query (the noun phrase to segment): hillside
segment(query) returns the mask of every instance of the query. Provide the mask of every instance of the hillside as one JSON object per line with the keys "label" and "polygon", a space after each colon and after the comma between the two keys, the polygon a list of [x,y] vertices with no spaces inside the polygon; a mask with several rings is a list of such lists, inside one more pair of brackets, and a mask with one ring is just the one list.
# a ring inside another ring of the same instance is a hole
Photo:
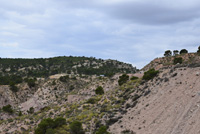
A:
{"label": "hillside", "polygon": [[[139,98],[138,101],[137,106],[133,108],[129,108],[127,113],[123,115],[123,117],[116,123],[110,127],[110,131],[114,134],[120,134],[121,131],[128,130],[135,132],[137,134],[196,134],[200,133],[199,127],[200,123],[199,119],[200,113],[199,109],[200,105],[200,92],[199,88],[200,84],[200,76],[199,78],[200,67],[191,68],[189,67],[182,67],[174,69],[173,68],[160,70],[160,74],[152,80],[147,82],[143,85],[139,86],[140,90],[145,91],[149,91],[149,94]],[[131,98],[127,101],[131,102]]]}
{"label": "hillside", "polygon": [[[62,114],[65,115],[67,111],[73,118],[73,111],[68,111],[67,108],[71,109],[77,105],[80,106],[88,99],[92,97],[97,97],[94,90],[99,86],[102,86],[106,92],[117,87],[116,76],[121,73],[133,73],[137,71],[135,67],[132,67],[132,65],[121,62],[114,60],[105,60],[92,58],[82,57],[54,57],[56,58],[38,59],[0,59],[0,70],[1,74],[0,79],[0,116],[0,133],[22,133],[26,132],[29,133],[34,132],[35,128],[42,118],[49,117],[56,117]],[[27,120],[31,120],[32,123],[27,123],[26,119]],[[58,109],[55,111],[53,110]],[[71,119],[70,117],[67,118]]]}
{"label": "hillside", "polygon": [[152,68],[156,68],[154,69],[158,70],[162,68],[168,68],[172,67],[178,63],[174,63],[174,59],[178,58],[182,58],[182,62],[181,64],[182,68],[183,66],[185,67],[190,66],[194,66],[195,63],[196,66],[200,66],[198,65],[200,62],[200,57],[198,53],[185,53],[187,54],[182,54],[174,56],[169,57],[165,57],[157,58],[152,61],[141,69],[142,71],[146,71]]}
{"label": "hillside", "polygon": [[[110,134],[173,134],[196,134],[200,133],[199,127],[200,123],[198,119],[200,115],[199,109],[200,101],[199,97],[200,65],[199,63],[200,57],[197,53],[190,53],[175,56],[156,59],[142,69],[141,72],[135,72],[136,70],[127,64],[118,62],[112,66],[115,70],[113,75],[105,75],[103,72],[111,73],[105,67],[101,73],[93,75],[83,73],[79,74],[77,70],[75,71],[70,70],[71,73],[61,72],[54,74],[48,74],[48,77],[28,77],[24,74],[22,82],[14,85],[4,85],[0,86],[0,104],[1,108],[0,113],[0,133],[4,134],[22,134],[44,134],[73,134],[72,127],[74,123],[80,123],[82,127],[77,126],[80,134],[84,131],[88,134],[99,134],[103,133]],[[179,57],[183,58],[181,63],[174,63],[174,59]],[[5,74],[14,75],[18,74],[18,71],[12,73],[5,72],[1,76],[6,76]],[[10,90],[17,86],[18,91]],[[57,123],[51,126],[48,122]],[[12,113],[8,107],[8,106],[11,105]],[[61,120],[62,124],[58,123],[57,120]],[[113,60],[103,61],[107,63]],[[157,71],[150,69],[154,67]],[[127,69],[127,75],[124,74]],[[4,110],[7,105],[7,111]],[[54,67],[52,66],[50,70]],[[91,69],[91,67],[86,68]]]}
{"label": "hillside", "polygon": [[97,59],[93,57],[87,58],[89,57],[74,57],[70,56],[68,57],[64,56],[62,57],[47,58],[31,59],[17,59],[1,58],[0,61],[0,75],[3,76],[12,76],[14,75],[22,77],[44,77],[42,78],[48,77],[51,75],[64,73],[69,74],[76,74],[83,75],[81,74],[90,75],[100,75],[111,76],[115,74],[116,73],[134,73],[137,69],[130,64],[129,64],[117,61],[118,60],[110,60]]}

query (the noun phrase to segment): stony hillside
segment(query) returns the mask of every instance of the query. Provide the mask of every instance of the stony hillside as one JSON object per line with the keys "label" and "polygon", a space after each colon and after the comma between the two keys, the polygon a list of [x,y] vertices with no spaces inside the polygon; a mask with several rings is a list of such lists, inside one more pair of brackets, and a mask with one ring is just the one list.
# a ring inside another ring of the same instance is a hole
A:
{"label": "stony hillside", "polygon": [[0,61],[0,80],[1,80],[6,83],[7,81],[3,80],[4,78],[8,79],[10,79],[5,76],[9,76],[11,77],[15,76],[26,77],[39,77],[46,78],[52,75],[64,73],[69,74],[75,74],[96,75],[101,75],[110,76],[115,74],[116,73],[134,73],[137,69],[130,64],[129,64],[117,61],[118,60],[109,60],[97,59],[93,57],[87,58],[89,57],[75,57],[69,56],[71,57],[62,56],[64,57],[45,58],[33,59],[15,59],[1,58]]}
{"label": "stony hillside", "polygon": [[[53,118],[62,115],[70,121],[71,120],[76,117],[77,118],[83,119],[87,117],[87,115],[84,115],[83,111],[76,111],[78,107],[82,109],[83,105],[89,98],[93,97],[100,100],[104,96],[96,96],[94,90],[98,86],[102,86],[105,90],[105,92],[109,92],[109,90],[114,89],[118,83],[114,83],[110,79],[102,77],[88,76],[85,78],[69,78],[66,82],[62,82],[58,79],[39,80],[36,87],[31,88],[25,83],[17,85],[21,87],[17,93],[13,93],[9,88],[9,86],[1,86],[1,105],[4,106],[11,104],[14,111],[12,114],[1,111],[1,117],[0,127],[1,133],[30,133],[34,132],[36,125],[44,118],[51,117]],[[94,116],[92,111],[89,110],[91,118]],[[86,103],[86,109],[90,107],[90,103]],[[17,116],[21,110],[23,116]],[[80,113],[83,113],[82,118]],[[30,112],[32,108],[34,110]],[[74,117],[74,114],[78,116]],[[89,119],[88,122],[89,123],[91,119]],[[69,117],[67,116],[69,113]]]}
{"label": "stony hillside", "polygon": [[[24,78],[22,82],[14,85],[4,85],[0,86],[0,103],[1,107],[0,114],[0,133],[5,134],[44,134],[74,134],[72,125],[76,124],[75,130],[79,130],[80,134],[84,132],[88,134],[100,134],[104,133],[109,134],[181,134],[196,134],[200,133],[199,127],[200,123],[198,120],[199,116],[200,96],[199,84],[200,80],[200,63],[199,65],[200,55],[193,53],[177,55],[178,56],[160,58],[153,61],[144,67],[143,71],[135,73],[130,71],[128,75],[120,71],[109,77],[105,75],[93,75],[73,73],[69,73],[63,72],[47,76],[49,77]],[[183,59],[177,63],[173,60],[180,57]],[[47,122],[55,122],[53,127]],[[56,120],[61,120],[61,124]],[[121,66],[123,71],[123,66]],[[155,70],[150,68],[155,68]]]}
{"label": "stony hillside", "polygon": [[192,64],[199,64],[200,62],[200,57],[198,53],[185,53],[187,54],[182,54],[174,56],[166,57],[157,58],[152,61],[140,70],[145,71],[146,71],[152,68],[156,68],[154,69],[158,70],[162,68],[168,68],[173,66],[178,63],[174,63],[174,59],[178,58],[182,58],[182,61],[181,66],[185,66],[186,67]]}
{"label": "stony hillside", "polygon": [[[68,125],[76,118],[82,121],[86,118],[89,118],[84,124],[86,128],[93,130],[96,129],[93,116],[100,115],[95,120],[101,119],[106,112],[99,114],[99,106],[95,106],[94,108],[87,111],[87,113],[91,113],[89,117],[86,116],[85,110],[82,106],[86,104],[85,108],[87,109],[94,104],[91,103],[99,101],[100,105],[104,104],[103,102],[108,99],[106,94],[119,87],[117,80],[120,73],[132,73],[136,72],[136,68],[131,65],[114,60],[106,60],[82,57],[54,57],[56,58],[42,59],[0,59],[1,72],[0,93],[0,133],[34,133],[34,131],[41,119],[47,118],[66,117]],[[95,93],[96,87],[102,87],[106,96],[100,96]],[[67,133],[68,131],[63,132]]]}
{"label": "stony hillside", "polygon": [[[149,93],[138,99],[137,105],[133,108],[129,108],[127,113],[123,115],[121,119],[116,123],[110,127],[110,131],[114,134],[119,134],[123,131],[132,131],[138,134],[199,134],[200,132],[199,126],[200,124],[199,118],[200,116],[200,81],[199,71],[200,73],[200,67],[194,67],[196,68],[188,67],[176,67],[178,68],[161,69],[159,75],[151,81],[145,82],[145,84],[139,86],[140,91],[149,91]],[[127,101],[131,101],[132,97]]]}

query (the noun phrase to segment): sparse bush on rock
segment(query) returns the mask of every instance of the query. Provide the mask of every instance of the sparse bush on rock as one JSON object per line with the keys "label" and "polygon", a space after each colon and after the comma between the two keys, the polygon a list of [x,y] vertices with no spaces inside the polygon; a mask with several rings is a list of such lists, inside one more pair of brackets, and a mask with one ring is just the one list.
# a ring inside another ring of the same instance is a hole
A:
{"label": "sparse bush on rock", "polygon": [[183,61],[182,57],[176,57],[178,58],[174,58],[173,63],[175,64],[179,63],[180,65]]}
{"label": "sparse bush on rock", "polygon": [[51,128],[49,128],[47,129],[45,134],[55,134],[55,130]]}
{"label": "sparse bush on rock", "polygon": [[74,121],[69,125],[70,129],[70,134],[85,134],[85,133],[82,127],[82,123],[78,121]]}
{"label": "sparse bush on rock", "polygon": [[61,126],[66,124],[66,119],[65,119],[61,117],[57,118],[54,120],[50,118],[44,119],[39,123],[37,128],[35,130],[35,134],[53,134],[55,133],[54,130],[55,129],[59,127],[61,127]]}
{"label": "sparse bush on rock", "polygon": [[10,113],[8,114],[12,114],[14,112],[11,105],[5,105],[7,106],[3,106],[2,110],[5,112]]}
{"label": "sparse bush on rock", "polygon": [[69,80],[69,76],[67,75],[66,76],[62,76],[58,79],[62,82],[67,82]]}
{"label": "sparse bush on rock", "polygon": [[119,77],[118,83],[120,86],[127,82],[129,80],[129,76],[127,74],[123,74],[123,75]]}
{"label": "sparse bush on rock", "polygon": [[16,86],[14,82],[10,82],[9,87],[10,85],[10,90],[14,92],[18,92],[19,90],[17,86]]}
{"label": "sparse bush on rock", "polygon": [[35,87],[36,84],[35,83],[36,80],[34,79],[25,79],[25,80],[30,88]]}
{"label": "sparse bush on rock", "polygon": [[94,104],[95,104],[97,100],[95,98],[91,98],[87,100],[87,103]]}
{"label": "sparse bush on rock", "polygon": [[105,126],[101,126],[96,132],[95,134],[109,134],[111,133],[107,132],[107,127]]}
{"label": "sparse bush on rock", "polygon": [[66,124],[66,119],[61,117],[59,117],[55,119],[54,121],[54,125],[55,129],[57,127],[63,126],[62,125]]}
{"label": "sparse bush on rock", "polygon": [[155,69],[149,69],[148,71],[144,73],[143,79],[145,80],[149,80],[155,77],[155,76],[160,72],[155,70]]}
{"label": "sparse bush on rock", "polygon": [[105,93],[104,92],[103,87],[99,86],[98,86],[95,91],[95,92],[97,95],[101,95]]}
{"label": "sparse bush on rock", "polygon": [[74,88],[75,89],[74,85],[70,85],[69,89],[71,92]]}
{"label": "sparse bush on rock", "polygon": [[31,106],[28,112],[28,113],[33,114],[34,112],[34,108],[32,107]]}
{"label": "sparse bush on rock", "polygon": [[120,133],[123,134],[136,134],[136,133],[130,130],[124,130]]}
{"label": "sparse bush on rock", "polygon": [[138,79],[138,77],[134,76],[133,76],[129,79],[134,80]]}

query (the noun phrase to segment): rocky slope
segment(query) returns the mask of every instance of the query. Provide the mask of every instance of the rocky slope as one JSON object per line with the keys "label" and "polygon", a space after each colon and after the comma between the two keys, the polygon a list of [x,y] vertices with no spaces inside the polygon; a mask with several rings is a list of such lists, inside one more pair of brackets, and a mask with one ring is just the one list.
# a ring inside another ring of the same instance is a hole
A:
{"label": "rocky slope", "polygon": [[[114,134],[130,133],[137,134],[195,134],[199,134],[200,130],[198,126],[200,125],[200,121],[198,119],[200,115],[200,88],[199,90],[200,82],[200,58],[199,54],[195,53],[191,53],[187,54],[179,55],[171,57],[166,57],[158,58],[154,60],[149,64],[142,69],[143,71],[147,70],[151,68],[155,68],[159,71],[159,75],[153,79],[142,84],[138,88],[145,93],[138,99],[137,105],[133,108],[129,108],[126,114],[124,114],[120,120],[114,124],[109,127],[110,132]],[[183,63],[179,64],[174,64],[174,59],[180,56],[183,60]],[[126,102],[131,102],[130,98]],[[145,94],[146,91],[149,94]]]}
{"label": "rocky slope", "polygon": [[[9,114],[2,111],[0,113],[1,114],[0,119],[0,133],[33,133],[35,128],[41,119],[49,117],[53,118],[61,115],[66,118],[68,118],[69,122],[75,117],[82,119],[88,118],[83,111],[75,111],[78,109],[83,109],[83,105],[85,104],[87,109],[91,104],[86,102],[89,98],[94,97],[94,98],[102,101],[106,99],[106,96],[96,96],[94,91],[98,86],[102,86],[105,92],[108,92],[113,89],[118,85],[113,78],[112,80],[105,77],[87,76],[87,78],[82,78],[78,77],[75,79],[71,78],[66,82],[62,82],[58,79],[52,78],[53,79],[42,80],[38,81],[36,87],[31,88],[25,83],[19,84],[20,89],[17,93],[13,93],[8,86],[0,86],[1,92],[1,105],[4,106],[10,104],[14,110],[14,114]],[[87,123],[91,122],[91,117],[96,115],[99,107],[95,106],[93,110],[88,110],[91,114],[91,116]],[[22,116],[18,116],[19,111],[22,111]],[[32,107],[35,110],[31,113],[29,112]],[[91,126],[88,123],[87,126]],[[67,116],[69,113],[69,117]]]}
{"label": "rocky slope", "polygon": [[174,59],[177,58],[182,58],[183,60],[181,66],[183,66],[187,67],[188,65],[195,64],[199,64],[200,58],[199,54],[197,53],[185,53],[187,54],[183,54],[169,57],[163,57],[157,58],[152,61],[141,69],[142,71],[146,71],[152,68],[156,68],[154,69],[158,70],[162,68],[166,68],[173,67],[174,65]]}
{"label": "rocky slope", "polygon": [[179,68],[161,69],[159,75],[151,81],[147,82],[143,85],[139,86],[140,89],[150,91],[149,94],[139,98],[136,107],[132,108],[129,108],[127,113],[123,115],[123,117],[116,123],[110,127],[110,131],[114,134],[120,134],[124,130],[129,130],[134,132],[137,134],[196,134],[200,134],[199,124],[200,126],[199,116],[200,118],[200,88],[199,90],[200,82],[200,78],[199,73],[200,71],[200,67],[191,68],[185,67],[181,67]]}
{"label": "rocky slope", "polygon": [[[77,57],[71,58],[73,57],[59,57],[43,62],[44,59],[0,59],[1,71],[2,79],[8,78],[8,82],[4,81],[6,84],[16,78],[21,80],[13,86],[19,90],[12,90],[13,85],[1,85],[0,88],[0,133],[34,133],[34,130],[42,119],[50,117],[50,118],[63,117],[67,119],[67,124],[66,126],[76,118],[82,121],[86,131],[94,130],[97,121],[102,119],[102,117],[107,113],[101,113],[101,105],[104,105],[108,101],[111,96],[106,94],[113,91],[111,90],[118,88],[118,83],[117,81],[119,74],[114,75],[116,71],[120,73],[127,72],[134,72],[137,70],[129,64],[124,63],[113,60],[99,60],[91,58]],[[95,94],[95,90],[98,86],[102,86],[106,96],[100,96]],[[68,65],[69,58],[75,62],[69,67],[61,68],[60,63],[62,61],[63,66]],[[13,113],[7,113],[4,109],[4,107],[10,105]],[[37,77],[37,74],[44,70],[49,74],[43,78],[43,74]],[[56,70],[61,71],[59,74],[51,75],[52,70]],[[88,101],[91,97],[91,100],[99,103],[99,106]],[[88,74],[88,70],[95,71],[91,74]],[[79,65],[82,71],[79,73]],[[62,133],[68,133],[68,129]],[[112,74],[108,78],[107,74]],[[17,77],[12,77],[13,75],[17,75]],[[89,116],[85,115],[90,112]],[[13,71],[15,66],[17,69]],[[51,60],[55,61],[53,64]],[[31,69],[32,73],[29,73]],[[6,61],[10,63],[9,65]],[[50,60],[51,62],[47,64]]]}
{"label": "rocky slope", "polygon": [[[20,83],[16,86],[20,89],[17,93],[10,90],[10,86],[4,85],[0,87],[0,103],[1,107],[10,104],[14,110],[13,114],[6,113],[2,110],[0,110],[0,133],[17,134],[33,134],[35,129],[41,121],[41,119],[62,117],[66,119],[66,124],[54,130],[54,134],[70,134],[70,124],[75,120],[81,121],[84,131],[90,134],[96,133],[97,129],[102,126],[108,126],[108,131],[112,134],[196,134],[200,133],[199,125],[200,125],[199,119],[200,95],[199,85],[200,79],[200,56],[197,54],[178,55],[183,58],[183,62],[180,64],[174,64],[174,57],[167,57],[154,60],[149,64],[143,68],[143,72],[151,68],[156,68],[159,72],[153,79],[153,77],[149,80],[144,80],[142,75],[146,74],[142,72],[128,74],[130,79],[120,86],[118,82],[122,73],[116,74],[112,77],[108,77],[95,75],[84,75],[63,73],[52,75],[47,78],[37,78],[35,87],[31,87],[25,82]],[[95,93],[95,89],[100,86],[103,87],[104,93],[102,96]],[[135,76],[139,77],[138,79],[131,76]],[[23,115],[20,115],[20,110]]]}

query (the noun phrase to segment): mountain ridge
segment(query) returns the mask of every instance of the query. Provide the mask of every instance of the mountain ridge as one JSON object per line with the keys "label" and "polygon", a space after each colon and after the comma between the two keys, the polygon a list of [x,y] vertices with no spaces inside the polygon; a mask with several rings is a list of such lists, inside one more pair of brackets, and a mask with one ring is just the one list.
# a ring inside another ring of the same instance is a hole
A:
{"label": "mountain ridge", "polygon": [[[162,133],[167,134],[194,133],[200,133],[199,129],[197,129],[200,123],[197,119],[199,116],[199,85],[200,77],[199,54],[191,54],[190,53],[170,57],[166,57],[154,60],[139,72],[135,71],[131,73],[118,72],[111,76],[101,75],[93,75],[63,72],[58,74],[50,75],[48,77],[38,78],[34,79],[34,85],[33,81],[29,79],[15,85],[20,91],[14,92],[9,89],[13,86],[4,85],[0,86],[1,102],[1,106],[6,106],[11,104],[14,111],[12,114],[3,111],[3,107],[0,111],[1,116],[0,125],[1,133],[24,133],[24,134],[28,133],[32,134],[38,132],[40,123],[46,119],[50,118],[55,120],[60,117],[67,121],[63,125],[56,128],[52,128],[51,132],[57,134],[72,134],[70,126],[76,121],[79,121],[82,125],[81,131],[83,130],[89,134],[96,133],[102,129],[112,134],[158,134]],[[103,94],[98,94],[96,91],[100,86],[103,91]],[[181,62],[179,63],[174,62],[174,58],[182,58]],[[145,80],[143,75],[150,75]],[[10,98],[10,101],[4,101]],[[193,125],[196,129],[192,129]],[[42,133],[47,133],[46,130]]]}

